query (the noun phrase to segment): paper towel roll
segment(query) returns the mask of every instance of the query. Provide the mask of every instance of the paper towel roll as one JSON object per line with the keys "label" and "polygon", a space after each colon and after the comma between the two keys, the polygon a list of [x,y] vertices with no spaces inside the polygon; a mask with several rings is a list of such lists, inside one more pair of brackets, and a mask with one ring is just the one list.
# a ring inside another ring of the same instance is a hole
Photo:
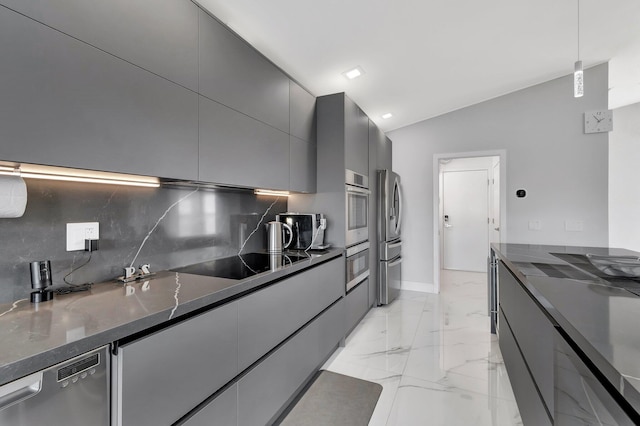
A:
{"label": "paper towel roll", "polygon": [[22,217],[25,211],[27,200],[27,191],[25,182],[20,176],[0,176],[0,218],[13,218]]}

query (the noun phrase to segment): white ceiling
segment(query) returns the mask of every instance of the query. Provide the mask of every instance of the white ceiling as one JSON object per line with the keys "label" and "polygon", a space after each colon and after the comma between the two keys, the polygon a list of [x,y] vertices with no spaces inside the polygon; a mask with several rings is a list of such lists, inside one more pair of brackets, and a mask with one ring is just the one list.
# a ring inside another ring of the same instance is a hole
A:
{"label": "white ceiling", "polygon": [[[385,131],[394,129],[571,73],[578,56],[578,4],[577,0],[310,0],[198,0],[199,4],[207,9],[317,96],[344,91]],[[580,56],[586,68],[610,60],[610,109],[640,101],[640,0],[580,0]],[[366,74],[349,82],[340,74],[356,66],[362,67]],[[380,116],[388,111],[394,114],[392,118],[384,121]],[[589,91],[589,81],[585,78],[585,93]],[[572,96],[573,87],[567,87],[567,96]]]}

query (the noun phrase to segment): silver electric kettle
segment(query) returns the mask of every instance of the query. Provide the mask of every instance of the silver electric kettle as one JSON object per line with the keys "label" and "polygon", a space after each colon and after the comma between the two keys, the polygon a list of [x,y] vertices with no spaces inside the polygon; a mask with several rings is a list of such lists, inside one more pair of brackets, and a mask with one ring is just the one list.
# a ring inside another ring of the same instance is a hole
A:
{"label": "silver electric kettle", "polygon": [[[267,228],[267,251],[271,253],[281,253],[286,248],[290,246],[293,239],[293,232],[291,227],[285,223],[277,221],[271,221],[266,224]],[[287,242],[283,244],[285,231],[288,232],[288,238]]]}

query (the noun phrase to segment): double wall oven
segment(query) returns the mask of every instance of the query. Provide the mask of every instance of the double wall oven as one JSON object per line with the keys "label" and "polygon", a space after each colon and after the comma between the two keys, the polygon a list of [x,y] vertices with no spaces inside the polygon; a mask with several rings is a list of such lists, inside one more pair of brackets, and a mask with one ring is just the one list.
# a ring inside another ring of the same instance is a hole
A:
{"label": "double wall oven", "polygon": [[345,241],[347,249],[346,252],[346,291],[349,291],[369,277],[369,214],[368,209],[370,192],[368,188],[368,177],[347,169],[345,175],[345,197],[346,217]]}

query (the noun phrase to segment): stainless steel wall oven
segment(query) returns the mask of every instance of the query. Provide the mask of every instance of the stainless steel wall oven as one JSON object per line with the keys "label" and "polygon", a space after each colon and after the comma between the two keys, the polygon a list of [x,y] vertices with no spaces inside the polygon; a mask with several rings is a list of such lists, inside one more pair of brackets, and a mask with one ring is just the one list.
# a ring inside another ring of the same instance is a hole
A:
{"label": "stainless steel wall oven", "polygon": [[346,231],[345,242],[347,247],[369,240],[369,233],[368,228],[369,224],[368,215],[368,208],[370,192],[368,188],[368,177],[354,172],[350,170],[346,170],[346,189],[345,194],[346,198],[345,202],[346,210]]}
{"label": "stainless steel wall oven", "polygon": [[369,242],[365,242],[351,247],[346,250],[346,290],[347,292],[365,279],[369,277],[370,272],[369,257],[369,249],[370,247]]}

